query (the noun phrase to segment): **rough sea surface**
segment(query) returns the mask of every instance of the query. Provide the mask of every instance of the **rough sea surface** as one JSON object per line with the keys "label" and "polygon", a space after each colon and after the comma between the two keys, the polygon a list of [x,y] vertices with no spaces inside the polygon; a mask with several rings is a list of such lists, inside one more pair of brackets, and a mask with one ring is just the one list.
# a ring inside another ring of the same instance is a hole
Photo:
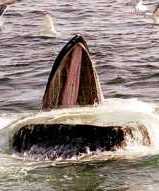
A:
{"label": "rough sea surface", "polygon": [[[95,64],[105,98],[137,98],[140,100],[158,105],[159,99],[159,25],[155,25],[150,17],[145,17],[141,14],[135,14],[133,6],[136,1],[112,0],[75,0],[64,0],[60,1],[54,0],[45,0],[41,1],[37,0],[23,0],[7,8],[3,18],[4,23],[0,31],[0,116],[0,126],[6,123],[16,115],[20,115],[25,113],[36,112],[40,111],[42,97],[44,92],[50,70],[55,59],[61,49],[68,40],[75,34],[80,34],[84,36],[89,46],[91,58]],[[21,160],[7,154],[3,149],[0,154],[0,191],[12,190],[23,191],[39,190],[56,191],[66,190],[71,191],[112,191],[147,191],[151,190],[156,191],[159,186],[159,154],[154,155],[129,159],[118,158],[114,160],[94,161],[86,163],[75,162],[55,164],[52,162]],[[50,38],[41,35],[42,25],[44,17],[43,11],[49,12],[54,18],[55,26],[57,33],[56,38]],[[148,0],[144,0],[151,10],[159,3],[158,1]]]}

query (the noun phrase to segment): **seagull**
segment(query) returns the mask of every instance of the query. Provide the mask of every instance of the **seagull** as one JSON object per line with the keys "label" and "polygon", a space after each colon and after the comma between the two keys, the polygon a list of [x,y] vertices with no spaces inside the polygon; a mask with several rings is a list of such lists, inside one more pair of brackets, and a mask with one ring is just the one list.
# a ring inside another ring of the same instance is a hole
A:
{"label": "seagull", "polygon": [[16,2],[16,0],[0,0],[0,28],[2,28],[3,24],[3,15],[7,8],[7,6],[12,4]]}
{"label": "seagull", "polygon": [[7,7],[6,5],[1,5],[0,8],[0,15],[1,17],[4,13]]}
{"label": "seagull", "polygon": [[153,20],[155,24],[159,24],[159,3],[154,10],[151,17],[152,17],[152,21]]}
{"label": "seagull", "polygon": [[137,3],[135,7],[135,11],[138,13],[142,13],[140,14],[147,12],[149,10],[147,6],[143,4],[143,0],[139,0],[139,2]]}
{"label": "seagull", "polygon": [[0,29],[2,29],[3,23],[3,15],[7,7],[6,5],[0,5]]}
{"label": "seagull", "polygon": [[159,4],[154,8],[150,7],[152,8],[149,7],[149,9],[143,2],[143,0],[139,0],[135,6],[135,12],[136,14],[140,14],[146,16],[151,19],[153,20],[154,24],[155,24],[159,25]]}
{"label": "seagull", "polygon": [[16,0],[0,0],[0,16],[3,14],[7,7],[7,5],[10,5],[16,2]]}
{"label": "seagull", "polygon": [[153,23],[159,25],[159,3],[154,9],[152,12],[146,12],[145,15],[146,16],[154,21],[153,22]]}

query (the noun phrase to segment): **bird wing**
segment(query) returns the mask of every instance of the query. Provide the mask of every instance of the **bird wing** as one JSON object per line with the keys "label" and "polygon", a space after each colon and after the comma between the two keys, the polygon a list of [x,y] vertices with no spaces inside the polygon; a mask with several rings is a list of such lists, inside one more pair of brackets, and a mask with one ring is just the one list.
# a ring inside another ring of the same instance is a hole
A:
{"label": "bird wing", "polygon": [[1,5],[0,8],[0,16],[3,15],[3,14],[7,7],[6,5]]}

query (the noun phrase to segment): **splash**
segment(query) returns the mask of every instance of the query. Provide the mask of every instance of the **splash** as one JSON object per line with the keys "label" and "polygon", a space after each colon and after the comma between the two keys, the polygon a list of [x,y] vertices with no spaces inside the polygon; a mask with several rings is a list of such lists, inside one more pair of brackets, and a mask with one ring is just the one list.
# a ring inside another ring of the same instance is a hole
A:
{"label": "splash", "polygon": [[3,16],[0,16],[0,30],[4,29],[3,28],[4,20]]}
{"label": "splash", "polygon": [[[87,160],[98,159],[103,160],[107,159],[111,156],[124,157],[133,157],[159,153],[159,130],[158,126],[159,122],[159,116],[157,112],[157,108],[155,104],[147,103],[134,99],[106,99],[103,105],[100,105],[88,107],[82,107],[63,109],[58,109],[47,112],[41,112],[18,120],[11,123],[8,127],[11,131],[9,138],[12,142],[11,149],[13,152],[13,139],[15,139],[14,135],[18,135],[18,140],[20,140],[21,150],[15,149],[21,157],[28,159],[35,160]],[[61,143],[57,136],[51,136],[51,142],[49,142],[47,136],[50,137],[50,134],[59,136],[63,135]],[[58,132],[55,133],[51,133],[53,128]],[[78,130],[83,133],[79,136]],[[91,135],[95,132],[94,137]],[[94,127],[95,130],[91,131]],[[90,129],[86,128],[90,126]],[[44,143],[43,140],[46,138]],[[88,136],[84,135],[88,134]]]}
{"label": "splash", "polygon": [[57,33],[55,29],[55,27],[54,20],[55,20],[51,15],[47,13],[48,14],[44,15],[43,21],[40,33],[40,36],[49,37],[56,37]]}

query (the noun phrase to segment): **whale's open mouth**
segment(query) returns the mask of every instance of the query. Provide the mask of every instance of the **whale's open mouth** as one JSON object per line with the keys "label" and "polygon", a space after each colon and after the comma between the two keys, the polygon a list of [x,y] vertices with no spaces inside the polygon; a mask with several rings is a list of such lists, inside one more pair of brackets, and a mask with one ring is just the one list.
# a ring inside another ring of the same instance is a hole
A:
{"label": "whale's open mouth", "polygon": [[90,58],[87,45],[84,39],[80,36],[77,35],[71,39],[64,47],[59,54],[53,66],[51,71],[43,98],[42,109],[45,110],[49,110],[53,108],[65,107],[69,107],[77,105],[92,105],[96,103],[100,103],[102,98],[102,94],[100,88],[100,87],[94,66]]}
{"label": "whale's open mouth", "polygon": [[[26,154],[29,156],[36,156],[41,158],[55,159],[59,158],[66,159],[71,158],[74,156],[79,157],[83,155],[91,153],[92,155],[96,154],[98,150],[102,151],[111,151],[125,146],[129,142],[133,141],[143,145],[150,145],[150,139],[149,134],[145,126],[136,124],[126,126],[120,125],[110,125],[105,123],[105,119],[103,122],[101,117],[97,120],[96,112],[92,113],[92,109],[97,107],[89,107],[90,115],[88,115],[89,112],[83,112],[83,106],[79,112],[75,113],[75,109],[77,105],[81,106],[92,105],[95,103],[102,103],[102,94],[96,72],[93,64],[90,58],[87,45],[83,38],[80,36],[75,36],[65,45],[56,59],[49,77],[45,92],[43,98],[42,107],[43,111],[63,107],[67,109],[60,110],[64,112],[61,117],[61,121],[56,121],[58,118],[58,110],[55,109],[53,117],[43,121],[42,120],[36,121],[32,117],[17,124],[14,129],[11,140],[11,146],[13,150],[19,153]],[[66,115],[69,109],[73,112],[70,115]],[[69,108],[67,107],[74,107],[74,108]],[[51,112],[45,112],[46,114]]]}
{"label": "whale's open mouth", "polygon": [[[148,133],[146,129],[143,125],[107,126],[83,124],[57,124],[59,123],[51,124],[44,124],[31,124],[25,125],[16,130],[12,138],[12,148],[15,152],[20,153],[28,158],[42,160],[51,159],[49,160],[64,159],[68,159],[75,158],[80,159],[83,157],[92,156],[96,156],[102,152],[109,151],[113,151],[126,147],[128,143],[133,142],[143,145],[150,145],[150,138]],[[138,134],[138,137],[135,135]]]}
{"label": "whale's open mouth", "polygon": [[113,126],[106,127],[91,125],[84,125],[80,124],[76,125],[68,124],[53,124],[49,125],[39,124],[34,124],[30,125],[27,125],[23,127],[18,131],[14,134],[12,141],[12,145],[15,151],[21,153],[27,152],[29,156],[33,156],[35,157],[39,156],[44,158],[55,159],[60,157],[64,159],[74,157],[72,156],[80,157],[81,155],[88,154],[88,152],[94,153],[98,150],[103,151],[109,151],[116,147],[121,145],[124,139],[124,132],[120,126],[113,127]]}

